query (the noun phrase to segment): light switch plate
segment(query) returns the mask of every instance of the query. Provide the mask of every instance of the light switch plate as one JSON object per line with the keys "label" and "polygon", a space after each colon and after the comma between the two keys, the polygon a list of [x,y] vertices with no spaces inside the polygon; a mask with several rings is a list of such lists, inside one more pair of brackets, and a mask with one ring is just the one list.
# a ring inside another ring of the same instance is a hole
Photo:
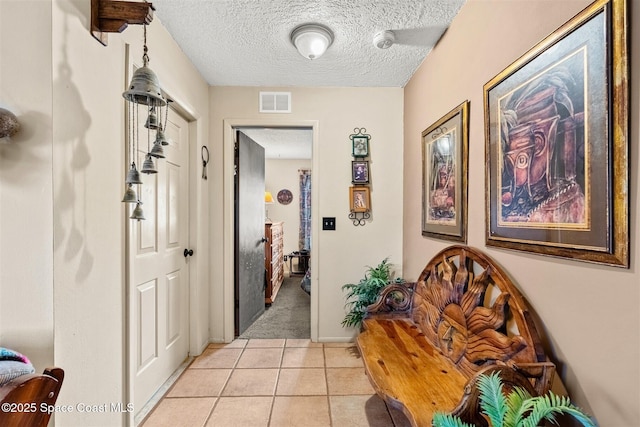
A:
{"label": "light switch plate", "polygon": [[322,228],[324,230],[335,230],[336,228],[336,218],[334,217],[323,217]]}

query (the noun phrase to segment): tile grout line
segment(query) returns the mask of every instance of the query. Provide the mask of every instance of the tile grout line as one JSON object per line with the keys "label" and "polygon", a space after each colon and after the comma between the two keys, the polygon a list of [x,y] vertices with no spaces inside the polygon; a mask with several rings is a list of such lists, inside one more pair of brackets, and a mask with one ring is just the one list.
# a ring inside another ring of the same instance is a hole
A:
{"label": "tile grout line", "polygon": [[271,426],[272,417],[275,404],[275,401],[277,390],[279,383],[283,360],[284,356],[284,352],[286,347],[286,339],[285,339],[280,357],[278,369],[274,386],[273,393],[271,401],[271,404],[267,426]]}
{"label": "tile grout line", "polygon": [[324,373],[326,390],[326,394],[327,404],[329,414],[329,423],[330,427],[334,426],[333,425],[333,418],[331,409],[331,405],[329,385],[328,377],[327,364],[326,351],[326,347],[323,343],[322,350],[323,348],[323,357]]}

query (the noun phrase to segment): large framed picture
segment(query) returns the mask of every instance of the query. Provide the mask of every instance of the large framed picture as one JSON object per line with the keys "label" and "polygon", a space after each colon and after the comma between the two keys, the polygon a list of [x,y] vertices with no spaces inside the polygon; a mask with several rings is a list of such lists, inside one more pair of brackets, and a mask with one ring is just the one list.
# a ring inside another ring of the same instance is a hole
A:
{"label": "large framed picture", "polygon": [[467,215],[468,140],[468,125],[469,101],[465,101],[422,132],[422,157],[423,161],[422,194],[422,234],[426,236],[466,243]]}
{"label": "large framed picture", "polygon": [[370,190],[369,187],[363,186],[351,186],[350,189],[350,212],[367,212],[371,210]]}
{"label": "large framed picture", "polygon": [[626,5],[624,0],[597,0],[484,85],[486,162],[486,245],[624,267],[629,267],[628,170],[628,70]]}

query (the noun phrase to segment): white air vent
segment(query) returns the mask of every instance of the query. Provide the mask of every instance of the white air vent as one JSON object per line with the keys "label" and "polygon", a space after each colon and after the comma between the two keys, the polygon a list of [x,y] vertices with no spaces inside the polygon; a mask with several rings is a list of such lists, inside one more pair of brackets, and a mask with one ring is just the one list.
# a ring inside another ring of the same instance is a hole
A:
{"label": "white air vent", "polygon": [[291,113],[291,92],[260,92],[260,113]]}

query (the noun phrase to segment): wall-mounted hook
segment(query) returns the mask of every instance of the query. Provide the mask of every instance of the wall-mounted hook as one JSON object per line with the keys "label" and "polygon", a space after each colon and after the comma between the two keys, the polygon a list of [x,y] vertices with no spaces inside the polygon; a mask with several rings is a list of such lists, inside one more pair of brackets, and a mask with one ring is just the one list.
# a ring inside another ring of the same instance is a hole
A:
{"label": "wall-mounted hook", "polygon": [[202,179],[207,180],[207,165],[209,161],[210,157],[208,147],[203,145],[201,151],[202,165],[203,163]]}

